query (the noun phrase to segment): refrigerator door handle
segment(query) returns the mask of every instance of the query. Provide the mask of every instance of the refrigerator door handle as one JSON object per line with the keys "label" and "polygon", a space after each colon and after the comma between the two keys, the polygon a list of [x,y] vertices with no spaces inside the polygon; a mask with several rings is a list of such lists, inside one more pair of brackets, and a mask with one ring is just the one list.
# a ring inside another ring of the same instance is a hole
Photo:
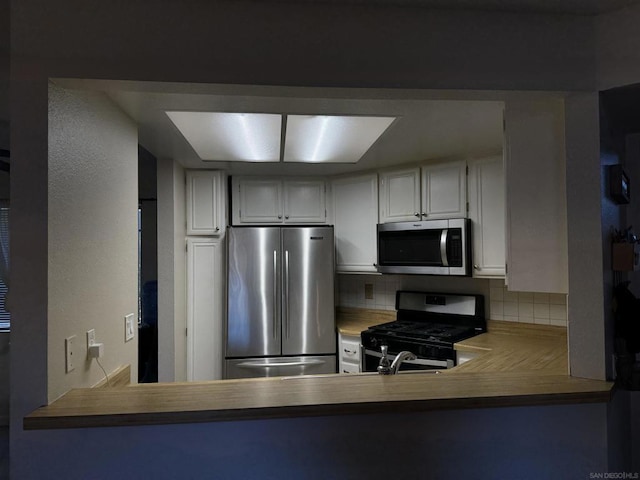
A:
{"label": "refrigerator door handle", "polygon": [[285,328],[286,336],[288,339],[290,332],[289,303],[289,252],[287,249],[285,252]]}
{"label": "refrigerator door handle", "polygon": [[277,339],[277,333],[278,313],[277,307],[278,303],[277,290],[278,281],[277,262],[277,252],[275,249],[273,252],[273,337]]}
{"label": "refrigerator door handle", "polygon": [[310,359],[308,360],[299,361],[281,362],[268,363],[260,362],[254,362],[250,361],[238,363],[237,366],[241,368],[255,369],[258,368],[281,367],[311,366],[316,365],[320,365],[325,363],[324,361],[316,359]]}

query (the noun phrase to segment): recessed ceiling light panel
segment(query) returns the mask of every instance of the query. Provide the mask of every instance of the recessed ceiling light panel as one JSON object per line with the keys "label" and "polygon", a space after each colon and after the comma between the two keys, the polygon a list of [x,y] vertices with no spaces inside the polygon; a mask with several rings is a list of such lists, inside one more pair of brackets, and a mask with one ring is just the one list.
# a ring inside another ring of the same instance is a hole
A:
{"label": "recessed ceiling light panel", "polygon": [[284,162],[335,163],[357,163],[366,152],[393,122],[395,117],[337,116],[313,115],[287,115]]}
{"label": "recessed ceiling light panel", "polygon": [[165,112],[202,160],[226,161],[263,162],[278,162],[280,157],[280,145],[282,117],[278,114],[232,113],[214,112],[175,112]]}

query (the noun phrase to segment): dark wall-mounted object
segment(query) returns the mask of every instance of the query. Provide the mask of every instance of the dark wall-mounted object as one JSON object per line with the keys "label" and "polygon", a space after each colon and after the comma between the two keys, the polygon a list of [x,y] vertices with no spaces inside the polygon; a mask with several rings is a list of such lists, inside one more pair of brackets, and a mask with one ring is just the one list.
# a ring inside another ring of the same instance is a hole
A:
{"label": "dark wall-mounted object", "polygon": [[618,204],[628,204],[630,201],[630,179],[624,170],[621,165],[611,165],[609,168],[610,192],[610,197]]}
{"label": "dark wall-mounted object", "polygon": [[640,244],[636,243],[630,243],[614,242],[612,245],[612,269],[615,271],[636,271],[640,270]]}
{"label": "dark wall-mounted object", "polygon": [[10,156],[10,150],[0,149],[0,171],[4,171],[9,172],[10,170],[10,166],[9,162]]}

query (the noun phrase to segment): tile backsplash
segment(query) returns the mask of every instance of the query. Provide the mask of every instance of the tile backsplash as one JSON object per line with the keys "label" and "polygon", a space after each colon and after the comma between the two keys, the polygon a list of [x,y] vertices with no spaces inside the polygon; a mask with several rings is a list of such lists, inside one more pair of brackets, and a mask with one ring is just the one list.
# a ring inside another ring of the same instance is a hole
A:
{"label": "tile backsplash", "polygon": [[561,326],[567,326],[567,303],[565,294],[522,292],[514,292],[507,290],[502,280],[490,280],[489,310],[491,319],[519,322]]}
{"label": "tile backsplash", "polygon": [[338,306],[384,310],[395,310],[395,294],[397,290],[409,290],[460,293],[481,294],[485,297],[487,319],[541,324],[563,326],[567,326],[567,306],[565,294],[534,293],[528,292],[514,292],[507,290],[503,280],[421,276],[391,275],[343,275],[337,275],[336,302]]}

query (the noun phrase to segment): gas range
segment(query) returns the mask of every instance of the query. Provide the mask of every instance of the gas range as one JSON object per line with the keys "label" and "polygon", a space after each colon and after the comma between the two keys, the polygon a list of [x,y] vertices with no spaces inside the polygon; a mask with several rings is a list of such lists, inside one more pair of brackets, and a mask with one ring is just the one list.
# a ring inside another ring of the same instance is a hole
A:
{"label": "gas range", "polygon": [[465,338],[475,335],[475,330],[471,327],[451,325],[452,324],[428,323],[417,321],[408,321],[398,320],[370,328],[379,334],[388,336],[393,339],[419,339],[431,342],[442,343],[454,343]]}
{"label": "gas range", "polygon": [[484,297],[480,295],[469,295],[403,291],[397,291],[396,298],[397,320],[372,327],[361,333],[361,337],[364,354],[364,371],[375,371],[380,355],[380,346],[387,345],[391,360],[401,351],[408,350],[415,354],[418,358],[403,365],[404,369],[441,369],[455,367],[456,357],[453,344],[460,341],[486,331],[486,323],[484,315]]}

